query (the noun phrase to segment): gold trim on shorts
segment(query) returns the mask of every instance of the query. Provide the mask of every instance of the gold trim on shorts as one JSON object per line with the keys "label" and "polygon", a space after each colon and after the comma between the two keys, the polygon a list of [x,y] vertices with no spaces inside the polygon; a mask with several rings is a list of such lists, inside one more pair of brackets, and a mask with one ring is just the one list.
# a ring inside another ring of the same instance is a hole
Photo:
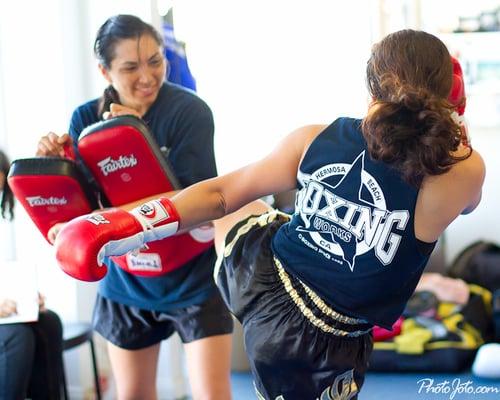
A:
{"label": "gold trim on shorts", "polygon": [[[309,298],[312,300],[315,305],[322,313],[335,320],[342,323],[351,325],[368,324],[367,320],[353,318],[343,315],[332,309],[310,288],[305,284],[299,280],[300,283],[304,289]],[[279,262],[275,256],[275,261]]]}
{"label": "gold trim on shorts", "polygon": [[[312,311],[305,303],[293,285],[289,275],[287,274],[280,261],[274,256],[274,263],[278,273],[278,275],[283,284],[286,291],[300,311],[313,325],[327,333],[337,336],[350,337],[357,337],[369,333],[372,329],[353,331],[351,332],[336,328],[328,324],[320,318],[315,315]],[[313,301],[315,305],[322,303],[323,307],[318,307],[323,314],[345,324],[345,321],[349,319],[351,324],[363,323],[359,320],[345,316],[329,308],[317,294],[301,282],[304,287],[308,289],[308,295]]]}

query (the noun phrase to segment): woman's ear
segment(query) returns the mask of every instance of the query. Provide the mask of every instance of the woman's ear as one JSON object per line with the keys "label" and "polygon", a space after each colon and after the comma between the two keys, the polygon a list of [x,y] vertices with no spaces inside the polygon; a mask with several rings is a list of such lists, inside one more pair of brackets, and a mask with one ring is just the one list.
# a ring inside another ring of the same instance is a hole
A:
{"label": "woman's ear", "polygon": [[99,62],[98,67],[102,75],[107,81],[110,84],[112,84],[112,82],[108,69],[101,64]]}

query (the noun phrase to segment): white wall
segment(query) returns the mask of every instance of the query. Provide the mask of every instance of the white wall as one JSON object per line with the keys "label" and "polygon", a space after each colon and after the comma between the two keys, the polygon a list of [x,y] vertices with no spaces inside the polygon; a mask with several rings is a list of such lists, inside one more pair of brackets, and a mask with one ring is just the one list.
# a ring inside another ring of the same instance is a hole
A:
{"label": "white wall", "polygon": [[[60,2],[52,0],[43,3],[37,2],[28,3],[30,12],[26,13],[26,2],[0,3],[0,30],[1,44],[3,108],[6,150],[12,159],[34,155],[38,138],[50,130],[64,130],[67,124],[65,100],[62,39],[63,35],[61,19],[57,17],[60,11]],[[52,296],[53,289],[48,294],[48,304],[60,310],[62,314],[71,315],[71,309],[75,302],[73,281],[67,280],[56,266],[49,247],[27,218],[22,209],[17,206],[16,213],[14,242],[16,258],[27,260],[38,264],[42,272],[42,286],[46,284],[45,277],[53,284],[61,283],[58,295]],[[40,20],[39,15],[55,16],[47,20]],[[23,20],[17,17],[25,14]],[[62,301],[65,297],[70,301]]]}
{"label": "white wall", "polygon": [[221,0],[209,2],[182,1],[174,4],[174,22],[177,36],[187,43],[187,52],[190,65],[198,84],[198,92],[210,105],[214,113],[216,125],[216,150],[219,172],[227,172],[266,154],[283,137],[293,129],[308,123],[327,123],[342,115],[362,115],[366,107],[365,98],[364,71],[372,39],[371,29],[373,25],[371,7],[361,0],[346,2],[318,1],[268,1],[234,2]]}

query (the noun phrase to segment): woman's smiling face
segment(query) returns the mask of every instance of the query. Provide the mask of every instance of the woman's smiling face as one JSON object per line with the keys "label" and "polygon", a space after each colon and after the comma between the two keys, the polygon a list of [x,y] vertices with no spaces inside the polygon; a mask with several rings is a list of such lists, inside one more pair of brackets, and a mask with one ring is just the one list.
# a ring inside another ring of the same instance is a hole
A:
{"label": "woman's smiling face", "polygon": [[114,46],[114,56],[108,69],[101,65],[100,66],[101,71],[110,84],[114,87],[118,94],[122,105],[132,108],[144,114],[155,100],[162,85],[165,79],[166,69],[166,61],[163,53],[163,49],[151,35],[144,34],[138,38],[121,40]]}

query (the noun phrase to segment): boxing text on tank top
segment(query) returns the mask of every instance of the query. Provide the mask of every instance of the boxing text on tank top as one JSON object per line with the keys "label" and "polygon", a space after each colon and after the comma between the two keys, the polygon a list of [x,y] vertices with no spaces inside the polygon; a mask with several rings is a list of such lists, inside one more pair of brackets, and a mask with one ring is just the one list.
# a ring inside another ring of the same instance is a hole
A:
{"label": "boxing text on tank top", "polygon": [[297,192],[295,210],[290,222],[282,226],[273,239],[273,251],[286,269],[304,282],[339,311],[355,317],[362,318],[380,326],[389,327],[401,313],[407,300],[411,296],[429,256],[420,252],[414,233],[414,215],[418,191],[402,180],[398,172],[388,165],[371,159],[361,131],[361,120],[340,117],[317,136],[308,149],[300,165],[297,177]]}

